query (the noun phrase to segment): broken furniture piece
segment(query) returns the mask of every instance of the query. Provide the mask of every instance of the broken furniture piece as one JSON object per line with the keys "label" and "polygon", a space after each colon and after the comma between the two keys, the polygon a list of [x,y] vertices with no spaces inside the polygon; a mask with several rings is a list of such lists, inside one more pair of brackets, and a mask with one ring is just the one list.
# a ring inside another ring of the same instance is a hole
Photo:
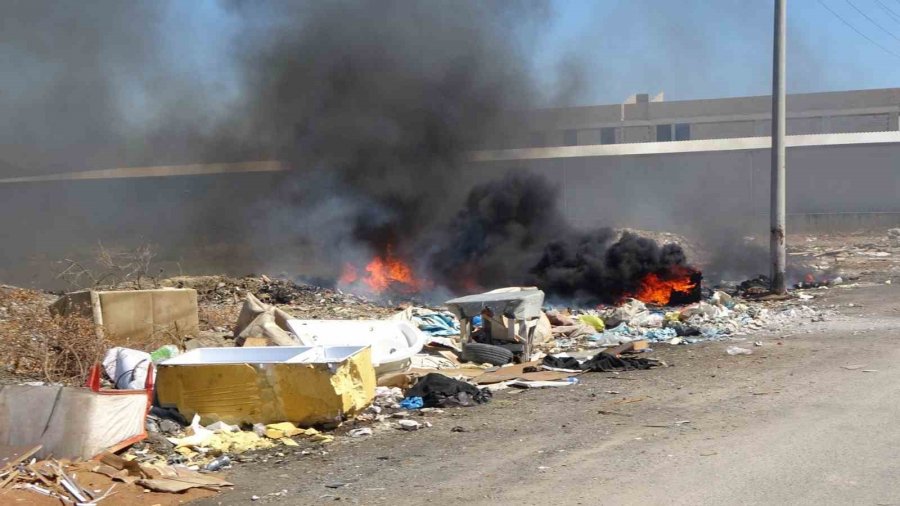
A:
{"label": "broken furniture piece", "polygon": [[179,338],[199,335],[199,325],[197,293],[194,289],[165,288],[148,290],[95,291],[91,290],[70,293],[62,296],[49,307],[53,315],[79,315],[93,319],[98,335],[104,335],[117,344],[126,344],[132,342],[144,343],[159,333],[173,333]]}
{"label": "broken furniture piece", "polygon": [[50,455],[60,458],[79,458],[88,459],[107,451],[115,452],[146,438],[145,419],[151,404],[153,388],[152,374],[148,375],[144,388],[137,390],[106,390],[100,388],[99,371],[96,365],[87,388],[52,385],[0,385],[0,446],[42,446],[35,456],[43,459]]}
{"label": "broken furniture piece", "polygon": [[305,426],[339,421],[346,416],[352,416],[366,408],[374,398],[376,379],[369,347],[276,347],[199,348],[165,361],[158,365],[156,382],[158,404],[163,407],[174,407],[188,419],[199,413],[205,424],[220,421],[230,424],[272,423],[289,421]]}
{"label": "broken furniture piece", "polygon": [[512,287],[494,290],[489,292],[456,298],[446,302],[447,307],[460,320],[460,331],[462,344],[470,341],[472,330],[472,318],[481,315],[483,310],[489,309],[493,316],[490,321],[485,321],[484,326],[497,324],[506,330],[505,336],[494,333],[493,337],[513,343],[524,343],[524,357],[530,357],[533,351],[535,332],[542,315],[541,309],[544,299],[544,292],[534,287]]}

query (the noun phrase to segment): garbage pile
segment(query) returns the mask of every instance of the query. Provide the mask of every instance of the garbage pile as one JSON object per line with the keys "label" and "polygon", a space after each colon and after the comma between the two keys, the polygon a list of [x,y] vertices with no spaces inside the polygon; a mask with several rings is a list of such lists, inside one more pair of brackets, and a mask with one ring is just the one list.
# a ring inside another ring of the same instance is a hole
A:
{"label": "garbage pile", "polygon": [[[100,448],[66,444],[65,438],[50,440],[45,431],[27,435],[25,443],[44,446],[44,454],[33,453],[6,465],[0,472],[0,485],[78,503],[99,502],[112,490],[73,481],[97,474],[116,483],[161,492],[199,488],[205,491],[230,485],[211,474],[241,462],[319,452],[338,437],[370,437],[381,431],[414,431],[429,428],[446,409],[485,405],[504,389],[556,388],[577,385],[581,374],[646,370],[667,365],[649,356],[651,343],[679,344],[724,339],[772,329],[794,319],[823,320],[824,313],[799,303],[783,304],[744,300],[717,290],[700,302],[679,307],[651,306],[633,298],[617,306],[577,309],[544,307],[544,292],[533,287],[513,287],[452,299],[441,308],[411,307],[369,311],[369,303],[343,294],[262,278],[253,283],[255,291],[213,278],[185,278],[175,283],[179,292],[155,290],[146,300],[172,301],[184,321],[199,321],[197,302],[184,300],[185,294],[213,303],[235,305],[227,345],[191,349],[190,341],[138,349],[112,345],[91,372],[87,388],[40,385],[0,389],[0,399],[56,399],[46,413],[26,408],[5,416],[19,416],[23,420],[0,420],[0,446],[24,438],[14,427],[47,426],[77,419],[79,405],[103,406],[106,422],[98,425],[85,418],[77,423],[104,432]],[[113,303],[104,305],[104,291],[81,296],[105,319],[125,318]],[[339,319],[319,319],[300,309],[307,304],[325,306],[329,298],[342,301],[326,314]],[[26,462],[32,456],[45,457],[51,453],[56,457],[93,460]],[[140,307],[142,292],[127,294],[128,307]]]}
{"label": "garbage pile", "polygon": [[614,346],[638,340],[652,342],[666,342],[670,344],[693,343],[750,335],[756,332],[776,330],[787,323],[801,320],[814,321],[825,321],[826,312],[801,304],[796,304],[780,307],[774,304],[737,299],[721,291],[716,291],[706,300],[678,308],[650,307],[638,300],[632,299],[617,307],[585,310],[551,310],[546,313],[553,325],[552,330],[555,340],[547,351],[553,352]]}

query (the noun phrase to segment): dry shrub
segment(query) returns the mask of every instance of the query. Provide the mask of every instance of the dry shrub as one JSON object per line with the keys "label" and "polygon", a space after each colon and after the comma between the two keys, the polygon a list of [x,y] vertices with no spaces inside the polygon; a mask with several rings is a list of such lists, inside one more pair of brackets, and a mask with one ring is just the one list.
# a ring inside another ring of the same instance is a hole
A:
{"label": "dry shrub", "polygon": [[106,339],[98,337],[94,323],[90,318],[75,315],[67,316],[52,316],[48,309],[47,301],[40,293],[23,289],[2,288],[0,292],[0,307],[7,308],[0,315],[0,360],[13,374],[38,378],[49,382],[68,384],[83,384],[89,373],[91,365],[99,361],[110,346]]}
{"label": "dry shrub", "polygon": [[187,336],[182,333],[177,324],[170,325],[156,325],[148,336],[138,338],[117,336],[112,334],[107,334],[105,341],[112,347],[123,347],[142,351],[151,352],[156,350],[165,345],[173,344],[179,347],[179,349],[184,349]]}
{"label": "dry shrub", "polygon": [[[102,243],[98,243],[93,259],[86,262],[68,258],[61,261],[56,278],[64,281],[69,284],[71,288],[78,290],[106,287],[130,288],[139,289],[159,287],[157,277],[151,274],[151,264],[156,255],[154,247],[148,244],[141,245],[133,249],[114,249],[105,247]],[[156,274],[162,274],[161,270]]]}

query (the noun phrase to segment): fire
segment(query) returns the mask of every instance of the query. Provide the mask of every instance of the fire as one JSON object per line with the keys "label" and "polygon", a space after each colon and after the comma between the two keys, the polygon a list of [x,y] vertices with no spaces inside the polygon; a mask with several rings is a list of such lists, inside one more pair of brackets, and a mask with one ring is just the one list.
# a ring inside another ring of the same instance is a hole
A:
{"label": "fire", "polygon": [[665,305],[669,304],[673,297],[678,294],[686,296],[697,287],[697,282],[691,278],[694,273],[691,269],[680,268],[664,275],[656,273],[650,273],[641,279],[637,292],[631,296],[646,303]]}
{"label": "fire", "polygon": [[364,268],[365,274],[361,276],[357,267],[351,264],[345,264],[342,274],[339,279],[340,284],[349,285],[360,281],[373,292],[382,293],[390,288],[403,293],[416,293],[429,286],[431,282],[416,277],[412,268],[405,262],[392,254],[392,250],[389,246],[385,253],[374,257]]}
{"label": "fire", "polygon": [[342,273],[339,279],[339,283],[343,285],[347,285],[351,284],[355,282],[359,279],[358,271],[356,267],[349,263],[345,263]]}

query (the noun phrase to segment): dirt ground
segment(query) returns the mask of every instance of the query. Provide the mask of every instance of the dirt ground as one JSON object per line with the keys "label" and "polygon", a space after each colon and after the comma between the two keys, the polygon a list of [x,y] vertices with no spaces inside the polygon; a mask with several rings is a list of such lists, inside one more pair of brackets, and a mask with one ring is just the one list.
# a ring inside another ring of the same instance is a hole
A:
{"label": "dirt ground", "polygon": [[[896,401],[899,381],[900,286],[880,284],[817,291],[812,304],[833,309],[836,315],[826,321],[782,329],[744,341],[713,342],[686,346],[657,345],[653,355],[671,364],[668,368],[613,374],[582,374],[579,385],[553,389],[499,392],[490,404],[424,416],[434,426],[414,432],[391,430],[363,439],[340,438],[321,452],[286,457],[278,463],[247,463],[235,467],[228,476],[236,488],[197,504],[242,504],[259,495],[259,503],[316,504],[338,500],[358,504],[506,504],[626,504],[649,503],[704,504],[900,504],[900,489],[894,485],[898,465],[893,450],[900,437],[892,427],[900,410]],[[751,356],[729,356],[724,349],[733,344],[754,350]]]}

